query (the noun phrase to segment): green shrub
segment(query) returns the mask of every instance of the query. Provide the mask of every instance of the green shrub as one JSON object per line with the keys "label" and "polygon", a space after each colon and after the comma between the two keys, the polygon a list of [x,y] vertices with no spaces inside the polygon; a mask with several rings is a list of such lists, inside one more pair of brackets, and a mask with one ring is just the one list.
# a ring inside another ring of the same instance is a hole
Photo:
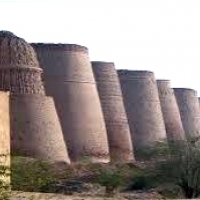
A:
{"label": "green shrub", "polygon": [[9,199],[11,190],[10,189],[10,168],[1,164],[0,165],[0,200],[7,200]]}
{"label": "green shrub", "polygon": [[55,181],[56,178],[54,174],[52,173],[51,168],[49,163],[43,161],[30,159],[23,157],[13,157],[12,159],[11,172],[11,183],[12,189],[17,190],[33,192],[40,192],[42,188],[46,185],[50,184],[50,183]]}
{"label": "green shrub", "polygon": [[113,196],[117,188],[118,188],[123,185],[124,182],[123,177],[120,173],[120,172],[116,170],[104,169],[106,170],[102,170],[99,174],[98,179],[96,180],[98,184],[102,185],[100,186],[105,186],[106,188],[106,195],[109,196]]}
{"label": "green shrub", "polygon": [[183,193],[186,198],[195,198],[199,196],[200,194],[200,148],[195,144],[197,140],[194,139],[187,142],[177,143],[175,143],[170,146],[171,152],[170,157],[168,157],[168,159],[158,163],[157,170],[160,174],[165,182],[173,183],[181,188]]}

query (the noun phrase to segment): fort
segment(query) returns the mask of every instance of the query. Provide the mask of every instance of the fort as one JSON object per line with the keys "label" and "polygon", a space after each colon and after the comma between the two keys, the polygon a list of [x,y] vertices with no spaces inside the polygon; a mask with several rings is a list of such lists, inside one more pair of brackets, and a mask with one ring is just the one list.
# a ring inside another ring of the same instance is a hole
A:
{"label": "fort", "polygon": [[178,106],[174,92],[172,88],[171,89],[170,81],[168,80],[157,80],[158,91],[159,93],[159,97],[161,105],[162,112],[166,130],[167,138],[170,140],[184,140],[185,138],[185,134],[181,119],[181,118]]}
{"label": "fort", "polygon": [[110,162],[135,162],[134,150],[152,146],[158,141],[169,140],[185,140],[185,137],[200,136],[200,108],[196,90],[184,88],[176,88],[172,89],[168,80],[157,80],[153,72],[134,70],[116,70],[114,62],[90,61],[88,48],[77,44],[29,43],[8,31],[0,31],[0,101],[1,135],[0,139],[1,145],[0,151],[5,156],[0,160],[7,165],[11,165],[9,155],[13,154],[47,160],[54,162],[63,162],[68,164],[86,159],[90,162],[106,163]]}
{"label": "fort", "polygon": [[133,143],[133,148],[138,149],[145,148],[149,146],[152,146],[155,142],[163,140],[166,138],[166,131],[165,127],[159,99],[158,91],[155,77],[153,72],[147,71],[123,70],[118,70],[118,73],[121,84],[122,93],[124,97],[124,101],[127,114],[131,131]]}
{"label": "fort", "polygon": [[115,63],[109,62],[92,61],[92,66],[95,78],[100,99],[103,112],[106,125],[110,154],[111,160],[115,160],[125,162],[133,161],[134,159],[133,150],[130,131],[127,117],[123,101],[122,94],[118,77],[114,64]]}

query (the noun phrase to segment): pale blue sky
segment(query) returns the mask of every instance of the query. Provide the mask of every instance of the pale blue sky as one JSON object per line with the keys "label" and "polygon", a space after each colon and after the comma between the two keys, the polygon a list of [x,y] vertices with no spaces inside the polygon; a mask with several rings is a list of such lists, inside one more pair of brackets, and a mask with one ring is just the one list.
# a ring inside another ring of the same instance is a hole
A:
{"label": "pale blue sky", "polygon": [[200,95],[200,0],[59,0],[4,0],[0,0],[0,29],[8,30],[25,39],[29,42],[73,43],[88,46],[91,60],[110,61],[115,62],[117,69],[132,69],[149,70],[154,72],[157,78],[170,79],[173,87],[186,87],[196,89]]}

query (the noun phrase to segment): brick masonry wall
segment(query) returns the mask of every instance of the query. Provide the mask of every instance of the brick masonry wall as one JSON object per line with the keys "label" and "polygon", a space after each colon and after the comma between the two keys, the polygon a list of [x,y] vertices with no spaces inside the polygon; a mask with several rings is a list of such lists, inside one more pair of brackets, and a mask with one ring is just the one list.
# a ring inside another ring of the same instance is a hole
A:
{"label": "brick masonry wall", "polygon": [[134,148],[139,149],[150,146],[155,142],[166,138],[166,132],[160,103],[156,81],[153,73],[148,71],[138,71],[122,70],[118,70],[118,74],[120,79],[123,96],[124,98],[125,106],[129,122],[133,143]]}
{"label": "brick masonry wall", "polygon": [[121,90],[117,73],[115,68],[114,63],[92,61],[92,65],[95,78],[103,112],[105,120],[108,138],[111,158],[112,160],[117,161],[125,162],[134,160],[133,149],[131,139],[130,131],[128,121],[123,102]]}
{"label": "brick masonry wall", "polygon": [[170,81],[166,80],[157,80],[157,84],[158,88],[162,111],[166,129],[167,137],[170,140],[183,140],[185,139],[185,135],[181,119],[179,110],[178,105],[176,101],[176,97],[175,96],[172,87],[171,89]]}
{"label": "brick masonry wall", "polygon": [[42,70],[39,68],[18,68],[12,67],[14,68],[0,68],[0,90],[6,91],[10,91],[10,93],[17,94],[45,94],[44,86],[41,79]]}
{"label": "brick masonry wall", "polygon": [[51,97],[46,97],[42,95],[30,94],[21,94],[17,95],[11,95],[10,98],[11,129],[11,148],[12,152],[16,154],[38,158],[55,162],[70,162],[67,151],[58,117],[56,113],[54,102]]}
{"label": "brick masonry wall", "polygon": [[183,126],[185,131],[186,137],[191,138],[189,137],[193,137],[200,136],[200,109],[198,100],[197,93],[195,90],[186,88],[174,88],[174,91],[179,108]]}
{"label": "brick masonry wall", "polygon": [[39,62],[44,71],[44,78],[46,93],[54,97],[56,106],[60,119],[71,159],[77,161],[86,157],[93,162],[109,162],[109,154],[108,143],[105,124],[99,98],[94,80],[91,64],[89,58],[87,49],[79,45],[62,44],[32,44],[37,53]]}

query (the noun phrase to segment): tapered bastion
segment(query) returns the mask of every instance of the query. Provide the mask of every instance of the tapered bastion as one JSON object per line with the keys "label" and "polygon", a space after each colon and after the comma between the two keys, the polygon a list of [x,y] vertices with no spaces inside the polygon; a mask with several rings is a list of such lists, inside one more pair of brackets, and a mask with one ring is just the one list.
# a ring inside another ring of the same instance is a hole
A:
{"label": "tapered bastion", "polygon": [[128,121],[123,102],[121,90],[117,73],[115,67],[114,63],[110,62],[93,61],[92,64],[94,74],[100,99],[105,120],[108,138],[111,160],[125,162],[134,161],[133,149],[131,139],[130,131]]}
{"label": "tapered bastion", "polygon": [[[52,161],[70,162],[57,115],[54,103],[51,97],[46,97],[44,88],[41,77],[42,71],[33,48],[23,39],[16,36],[6,31],[0,31],[0,90],[10,91],[10,112],[11,148],[11,152],[21,156],[28,156],[36,158],[50,160]],[[56,143],[57,140],[59,144]]]}
{"label": "tapered bastion", "polygon": [[162,111],[165,124],[166,131],[168,140],[174,140],[172,141],[179,140],[183,140],[185,139],[185,135],[181,119],[179,110],[173,90],[171,87],[170,82],[169,80],[157,80],[157,83],[159,95],[161,106]]}
{"label": "tapered bastion", "polygon": [[187,88],[174,88],[174,91],[179,108],[182,122],[186,136],[186,137],[190,139],[191,138],[200,136],[200,109],[197,95],[197,91]]}
{"label": "tapered bastion", "polygon": [[36,55],[33,48],[29,45],[28,45],[24,39],[20,38],[9,32],[5,31],[0,31],[0,90],[6,91],[10,91],[12,95],[13,93],[22,94],[36,94],[34,93],[44,94],[44,89],[43,84],[41,80],[41,75],[42,71],[39,65]]}
{"label": "tapered bastion", "polygon": [[156,81],[153,72],[147,71],[118,70],[119,79],[120,79],[123,97],[131,131],[134,149],[141,149],[145,147],[148,147],[152,145],[157,141],[161,141],[166,138],[166,132],[160,103]]}
{"label": "tapered bastion", "polygon": [[40,64],[44,71],[44,78],[46,93],[54,97],[56,108],[58,112],[69,151],[70,157],[73,161],[76,161],[87,158],[92,162],[109,162],[109,154],[108,143],[105,124],[100,102],[89,57],[87,48],[79,45],[73,44],[35,44],[31,44],[34,48],[37,54]]}

